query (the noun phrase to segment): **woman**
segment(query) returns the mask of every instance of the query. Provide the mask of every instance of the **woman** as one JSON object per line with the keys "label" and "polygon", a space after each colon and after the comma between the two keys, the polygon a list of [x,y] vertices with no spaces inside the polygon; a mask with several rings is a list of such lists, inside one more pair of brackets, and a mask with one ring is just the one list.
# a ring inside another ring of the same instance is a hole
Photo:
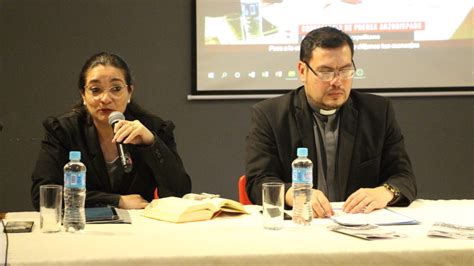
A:
{"label": "woman", "polygon": [[[86,207],[90,207],[110,205],[126,209],[135,209],[144,208],[152,198],[156,187],[160,197],[181,196],[191,191],[191,181],[177,152],[173,133],[174,125],[171,121],[165,121],[143,109],[130,99],[135,89],[130,71],[125,61],[117,55],[106,53],[99,53],[87,60],[81,71],[79,78],[79,90],[83,101],[69,112],[58,117],[49,117],[43,123],[46,132],[32,178],[31,194],[34,207],[39,209],[39,186],[46,184],[63,184],[63,166],[69,161],[68,157],[69,151],[76,150],[81,152],[81,161],[87,166],[86,181]],[[116,143],[123,143],[133,163],[132,172],[126,173],[121,164]],[[110,114],[115,111],[123,113],[126,118],[110,126],[108,120]]]}

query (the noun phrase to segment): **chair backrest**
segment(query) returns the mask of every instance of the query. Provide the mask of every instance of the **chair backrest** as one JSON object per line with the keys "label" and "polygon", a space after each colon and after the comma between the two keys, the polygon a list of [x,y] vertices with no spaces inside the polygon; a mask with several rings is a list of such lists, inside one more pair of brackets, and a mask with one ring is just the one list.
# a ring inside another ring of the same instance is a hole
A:
{"label": "chair backrest", "polygon": [[246,205],[252,205],[252,203],[249,199],[246,190],[246,177],[247,176],[244,175],[240,176],[238,182],[239,200],[241,204]]}

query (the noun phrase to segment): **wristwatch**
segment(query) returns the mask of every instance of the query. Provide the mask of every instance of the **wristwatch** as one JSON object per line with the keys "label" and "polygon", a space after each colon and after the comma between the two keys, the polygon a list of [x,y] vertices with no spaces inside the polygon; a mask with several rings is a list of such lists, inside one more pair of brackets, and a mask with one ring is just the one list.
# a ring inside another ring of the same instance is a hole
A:
{"label": "wristwatch", "polygon": [[387,203],[387,206],[391,205],[397,202],[400,197],[400,191],[396,188],[389,184],[385,183],[384,182],[383,187],[384,187],[388,190],[393,193],[394,196],[391,201]]}

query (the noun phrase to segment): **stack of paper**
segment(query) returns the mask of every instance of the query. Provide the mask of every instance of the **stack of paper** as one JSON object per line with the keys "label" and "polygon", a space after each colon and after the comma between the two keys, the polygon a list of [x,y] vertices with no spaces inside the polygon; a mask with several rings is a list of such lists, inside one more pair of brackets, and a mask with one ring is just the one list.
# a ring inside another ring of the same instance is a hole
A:
{"label": "stack of paper", "polygon": [[330,230],[351,236],[361,238],[366,240],[385,239],[390,239],[395,238],[406,237],[406,235],[401,234],[391,230],[374,225],[350,226],[337,225],[333,225],[328,227]]}
{"label": "stack of paper", "polygon": [[438,223],[434,223],[428,232],[428,235],[431,236],[443,237],[459,239],[469,239],[474,240],[474,226],[463,225],[448,223],[440,222],[436,222]]}
{"label": "stack of paper", "polygon": [[334,221],[339,224],[349,226],[374,225],[407,225],[418,224],[418,221],[406,216],[391,210],[385,208],[383,209],[375,210],[372,212],[367,214],[363,213],[359,213],[355,214],[346,213],[339,209],[340,210],[335,209],[335,215],[330,218]]}

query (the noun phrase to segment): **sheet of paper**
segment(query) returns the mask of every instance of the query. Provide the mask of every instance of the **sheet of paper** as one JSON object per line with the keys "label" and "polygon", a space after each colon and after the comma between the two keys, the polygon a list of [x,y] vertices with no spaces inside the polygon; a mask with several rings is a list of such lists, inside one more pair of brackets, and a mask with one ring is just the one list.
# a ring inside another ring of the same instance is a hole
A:
{"label": "sheet of paper", "polygon": [[406,237],[406,235],[401,234],[391,230],[386,227],[380,227],[376,225],[351,226],[336,225],[332,225],[327,228],[333,231],[363,239],[367,240],[386,239],[391,239],[395,238]]}
{"label": "sheet of paper", "polygon": [[441,222],[437,222],[433,224],[428,232],[428,236],[432,236],[452,238],[461,239],[469,239],[474,240],[474,226],[466,226],[457,224],[445,223]]}
{"label": "sheet of paper", "polygon": [[419,222],[411,218],[391,210],[385,208],[383,209],[379,209],[367,214],[362,213],[352,214],[346,213],[341,210],[343,209],[334,209],[335,215],[330,218],[338,224],[349,226],[358,226],[371,224],[378,225],[393,225],[414,224],[418,224]]}

